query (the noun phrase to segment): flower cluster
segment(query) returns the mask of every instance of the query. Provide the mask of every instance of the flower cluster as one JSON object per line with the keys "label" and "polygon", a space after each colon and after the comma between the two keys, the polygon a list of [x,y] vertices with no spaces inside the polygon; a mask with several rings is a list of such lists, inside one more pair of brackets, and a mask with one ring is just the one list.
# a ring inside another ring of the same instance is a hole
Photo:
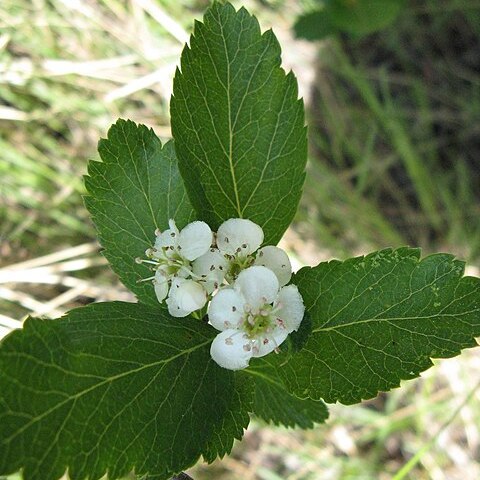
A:
{"label": "flower cluster", "polygon": [[250,358],[264,356],[277,348],[287,338],[288,334],[298,329],[304,314],[303,300],[295,285],[287,285],[291,277],[291,264],[285,251],[275,246],[261,247],[264,237],[262,228],[248,219],[229,219],[221,225],[215,235],[205,222],[195,221],[179,231],[174,221],[170,220],[168,229],[162,232],[157,231],[155,245],[146,251],[147,260],[137,259],[140,263],[148,263],[156,273],[147,280],[152,280],[159,303],[165,300],[170,314],[176,317],[183,317],[203,308],[208,304],[208,316],[210,324],[222,332],[212,341],[211,352],[212,358],[222,367],[234,370],[248,367]]}

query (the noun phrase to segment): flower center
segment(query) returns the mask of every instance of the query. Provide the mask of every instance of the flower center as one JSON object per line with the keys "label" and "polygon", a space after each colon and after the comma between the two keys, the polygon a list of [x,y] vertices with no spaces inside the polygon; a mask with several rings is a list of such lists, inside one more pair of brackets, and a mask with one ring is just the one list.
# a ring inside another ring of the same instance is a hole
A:
{"label": "flower center", "polygon": [[225,277],[229,283],[233,283],[243,269],[244,270],[252,265],[255,259],[253,255],[244,255],[238,254],[236,255],[225,255],[225,258],[229,261],[229,266],[228,271]]}
{"label": "flower center", "polygon": [[[167,278],[178,276],[186,277],[192,274],[191,269],[191,264],[189,261],[182,257],[178,250],[173,247],[164,247],[159,250],[150,248],[145,253],[148,259],[148,260],[137,259],[137,262],[150,264],[152,271],[161,270]],[[185,275],[181,275],[183,271]]]}
{"label": "flower center", "polygon": [[254,338],[266,333],[271,333],[276,318],[274,314],[276,310],[271,304],[265,304],[257,311],[252,311],[247,307],[245,310],[243,329],[250,338]]}

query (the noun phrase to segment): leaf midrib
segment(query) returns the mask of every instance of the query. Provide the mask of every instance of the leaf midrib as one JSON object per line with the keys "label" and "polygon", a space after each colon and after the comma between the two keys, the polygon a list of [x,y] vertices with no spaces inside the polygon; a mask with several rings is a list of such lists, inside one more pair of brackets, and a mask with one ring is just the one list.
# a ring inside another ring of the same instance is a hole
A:
{"label": "leaf midrib", "polygon": [[197,345],[189,349],[183,351],[169,358],[147,364],[140,367],[123,372],[117,375],[105,378],[104,380],[85,389],[71,396],[60,402],[53,407],[47,410],[40,415],[35,417],[29,422],[16,431],[9,437],[5,438],[0,442],[3,444],[9,443],[13,439],[36,423],[40,421],[69,402],[72,401],[76,402],[81,397],[104,385],[115,381],[132,374],[164,364],[167,364],[183,355],[189,354],[210,343],[211,339],[208,340]]}
{"label": "leaf midrib", "polygon": [[230,64],[227,46],[224,33],[223,24],[220,22],[223,43],[227,65],[227,87],[226,91],[227,95],[228,120],[229,138],[229,142],[228,157],[230,172],[232,179],[235,197],[237,214],[239,218],[243,218],[243,213],[240,204],[239,196],[234,166],[233,163],[233,136],[232,123],[231,100],[230,70]]}

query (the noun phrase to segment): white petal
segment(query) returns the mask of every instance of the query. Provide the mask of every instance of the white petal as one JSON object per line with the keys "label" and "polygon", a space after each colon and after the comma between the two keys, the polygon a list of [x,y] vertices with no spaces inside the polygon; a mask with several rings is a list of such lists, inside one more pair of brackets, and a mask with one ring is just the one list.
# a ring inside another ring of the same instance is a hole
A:
{"label": "white petal", "polygon": [[265,334],[261,336],[255,342],[253,349],[252,349],[254,357],[261,357],[266,355],[271,352],[277,348],[284,342],[288,335],[288,333],[285,329],[277,327],[273,332],[269,334]]}
{"label": "white petal", "polygon": [[235,289],[241,292],[245,299],[247,304],[251,306],[255,310],[266,304],[271,304],[276,300],[279,288],[279,283],[275,274],[270,270],[262,266],[253,266],[241,271],[235,282]]}
{"label": "white petal", "polygon": [[[209,251],[194,261],[192,265],[192,270],[195,275],[203,279],[206,290],[210,293],[218,286],[222,284],[229,265],[228,262],[218,249],[210,249]],[[203,280],[197,279],[198,282]]]}
{"label": "white petal", "polygon": [[155,274],[155,278],[153,282],[154,286],[155,293],[158,300],[161,304],[167,295],[169,287],[167,278],[161,270],[157,270]]}
{"label": "white petal", "polygon": [[242,319],[244,312],[244,299],[238,292],[230,288],[226,288],[221,290],[214,296],[210,303],[208,310],[209,323],[218,330],[224,330],[238,327],[239,323]]}
{"label": "white petal", "polygon": [[192,280],[188,280],[177,278],[172,283],[169,295],[169,300],[173,307],[177,307],[176,309],[188,312],[189,313],[201,309],[205,304],[207,300],[206,292],[200,284]]}
{"label": "white petal", "polygon": [[196,259],[207,252],[212,245],[213,237],[211,229],[205,222],[200,221],[196,221],[187,225],[180,233],[178,244],[178,248],[181,256],[191,261]]}
{"label": "white petal", "polygon": [[231,255],[239,254],[246,256],[256,251],[263,242],[264,236],[262,228],[250,220],[244,219],[229,219],[220,226],[217,233],[217,245],[221,252]]}
{"label": "white petal", "polygon": [[288,333],[298,330],[299,327],[304,316],[305,309],[302,297],[298,290],[297,286],[293,285],[289,285],[281,289],[279,293],[277,302],[276,303],[281,305],[276,315],[284,322]]}
{"label": "white petal", "polygon": [[252,355],[251,342],[241,330],[230,329],[219,333],[213,341],[211,345],[210,353],[213,360],[221,367],[232,370],[237,370],[246,368]]}
{"label": "white petal", "polygon": [[179,236],[179,231],[174,221],[170,219],[169,224],[170,228],[157,235],[154,247],[155,249],[160,250],[163,248],[174,247],[176,246]]}
{"label": "white petal", "polygon": [[170,315],[179,318],[188,316],[191,312],[190,311],[181,309],[180,307],[172,297],[168,297],[166,301]]}
{"label": "white petal", "polygon": [[284,250],[275,246],[266,246],[258,250],[254,264],[267,267],[275,273],[279,281],[280,286],[286,285],[290,280],[292,272],[291,264],[288,256]]}

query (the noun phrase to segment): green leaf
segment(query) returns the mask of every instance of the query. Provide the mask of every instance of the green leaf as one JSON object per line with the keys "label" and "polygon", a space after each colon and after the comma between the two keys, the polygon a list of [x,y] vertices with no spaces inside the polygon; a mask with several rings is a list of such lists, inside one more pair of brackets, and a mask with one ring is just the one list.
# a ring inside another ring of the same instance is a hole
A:
{"label": "green leaf", "polygon": [[296,79],[292,73],[286,74],[280,66],[280,48],[274,34],[269,30],[262,35],[257,20],[242,8],[237,12],[230,4],[215,3],[205,14],[204,23],[197,22],[190,43],[190,47],[186,46],[181,56],[181,69],[176,72],[171,103],[172,129],[181,172],[189,197],[200,217],[215,229],[228,218],[248,218],[259,224],[265,230],[265,244],[276,244],[293,219],[302,192],[307,149],[303,102],[297,99],[298,93]]}
{"label": "green leaf", "polygon": [[317,267],[301,269],[292,281],[298,285],[313,324],[312,332],[302,350],[291,357],[281,370],[282,377],[290,390],[299,396],[349,404],[373,397],[380,391],[385,391],[398,386],[401,380],[414,378],[432,365],[431,358],[444,358],[458,355],[462,349],[476,346],[475,336],[480,336],[480,278],[463,277],[464,264],[447,254],[435,254],[421,260],[418,249],[401,248],[396,250],[388,249],[344,261],[321,263]]}
{"label": "green leaf", "polygon": [[27,319],[24,329],[13,332],[0,345],[0,474],[8,474],[23,468],[24,480],[57,480],[67,469],[71,480],[98,479],[107,472],[111,480],[134,470],[138,475],[149,474],[150,478],[165,479],[195,463],[202,453],[209,461],[230,451],[234,438],[240,438],[249,421],[251,387],[247,379],[217,366],[210,357],[209,348],[216,331],[196,319],[172,319],[161,310],[144,305],[117,302],[94,305],[74,310],[60,320]]}
{"label": "green leaf", "polygon": [[143,125],[137,125],[131,121],[119,120],[110,128],[107,139],[100,140],[98,149],[103,162],[91,161],[88,167],[88,174],[85,178],[86,187],[89,194],[85,199],[86,205],[95,223],[100,241],[104,249],[104,254],[121,280],[143,303],[159,306],[151,282],[137,283],[141,279],[153,275],[145,265],[137,264],[135,258],[144,256],[145,250],[153,245],[155,238],[155,228],[167,228],[169,219],[174,218],[180,228],[194,219],[194,212],[188,199],[178,170],[173,143],[169,142],[163,146],[154,132]]}
{"label": "green leaf", "polygon": [[301,399],[288,392],[279,374],[285,355],[269,355],[260,359],[254,359],[245,373],[254,378],[255,382],[253,412],[267,422],[288,427],[313,428],[315,423],[324,423],[328,417],[328,411],[326,405],[320,400],[314,400],[309,398]]}
{"label": "green leaf", "polygon": [[322,3],[322,8],[305,14],[299,17],[294,26],[296,36],[308,40],[320,40],[331,35],[343,32],[358,36],[365,35],[383,29],[395,20],[405,5],[404,0],[329,0]]}
{"label": "green leaf", "polygon": [[298,330],[291,333],[288,337],[290,343],[294,351],[300,351],[305,345],[312,331],[312,321],[308,312],[305,312],[303,319]]}
{"label": "green leaf", "polygon": [[299,38],[301,38],[312,41],[321,40],[335,33],[339,30],[331,25],[330,19],[325,9],[322,9],[304,14],[298,18],[294,26],[295,35]]}
{"label": "green leaf", "polygon": [[394,21],[404,6],[404,0],[330,0],[325,10],[332,26],[337,28],[342,31],[356,35],[363,35],[377,31],[382,29]]}

